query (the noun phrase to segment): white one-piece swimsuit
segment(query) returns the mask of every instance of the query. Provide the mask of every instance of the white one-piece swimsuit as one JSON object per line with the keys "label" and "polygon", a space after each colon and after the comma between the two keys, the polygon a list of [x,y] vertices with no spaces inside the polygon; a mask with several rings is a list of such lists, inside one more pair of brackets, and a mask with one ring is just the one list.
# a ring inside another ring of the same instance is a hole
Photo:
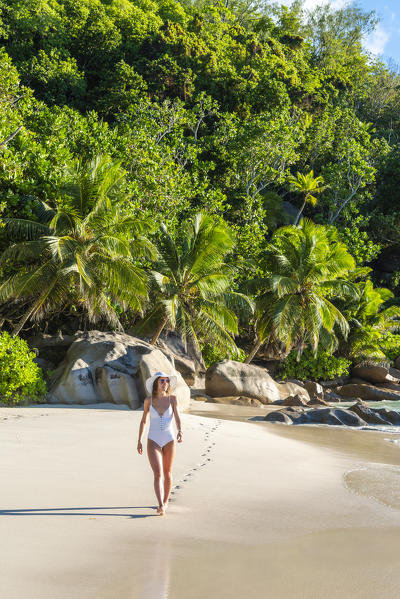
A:
{"label": "white one-piece swimsuit", "polygon": [[156,409],[152,405],[152,400],[151,398],[150,413],[150,426],[148,436],[148,438],[155,442],[161,448],[174,439],[173,426],[172,428],[173,412],[170,399],[169,397],[169,406],[165,412],[160,416]]}

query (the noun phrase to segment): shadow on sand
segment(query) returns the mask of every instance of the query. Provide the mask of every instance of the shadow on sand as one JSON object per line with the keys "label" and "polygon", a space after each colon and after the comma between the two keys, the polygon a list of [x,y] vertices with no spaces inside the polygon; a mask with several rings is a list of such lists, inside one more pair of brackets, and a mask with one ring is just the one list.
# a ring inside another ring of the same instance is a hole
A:
{"label": "shadow on sand", "polygon": [[104,506],[102,507],[76,507],[54,508],[38,508],[16,509],[0,509],[0,516],[87,516],[127,517],[133,519],[138,518],[159,517],[158,514],[143,514],[121,513],[110,513],[97,510],[135,510],[150,509],[155,510],[155,506],[120,506],[112,507]]}

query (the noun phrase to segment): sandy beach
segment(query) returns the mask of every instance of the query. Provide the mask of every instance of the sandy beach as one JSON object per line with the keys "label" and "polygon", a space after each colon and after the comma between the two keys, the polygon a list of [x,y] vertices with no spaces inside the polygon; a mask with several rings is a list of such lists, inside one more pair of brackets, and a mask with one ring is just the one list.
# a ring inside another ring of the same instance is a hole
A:
{"label": "sandy beach", "polygon": [[1,490],[0,531],[2,542],[0,577],[0,596],[9,599],[107,599],[181,599],[255,597],[302,599],[337,598],[398,598],[400,585],[400,559],[398,552],[400,533],[400,435],[319,427],[288,427],[244,419],[265,413],[261,409],[193,404],[193,413],[182,414],[184,442],[177,447],[172,500],[166,517],[156,516],[151,471],[146,457],[136,453],[137,433],[141,412],[102,405],[89,408],[49,406],[2,409],[0,413]]}

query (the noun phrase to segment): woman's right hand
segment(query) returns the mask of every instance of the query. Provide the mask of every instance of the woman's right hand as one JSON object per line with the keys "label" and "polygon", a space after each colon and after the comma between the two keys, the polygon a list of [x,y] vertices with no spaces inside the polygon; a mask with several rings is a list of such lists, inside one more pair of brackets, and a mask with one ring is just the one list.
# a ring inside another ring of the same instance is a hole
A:
{"label": "woman's right hand", "polygon": [[143,453],[142,443],[139,441],[137,446],[137,450],[140,455]]}

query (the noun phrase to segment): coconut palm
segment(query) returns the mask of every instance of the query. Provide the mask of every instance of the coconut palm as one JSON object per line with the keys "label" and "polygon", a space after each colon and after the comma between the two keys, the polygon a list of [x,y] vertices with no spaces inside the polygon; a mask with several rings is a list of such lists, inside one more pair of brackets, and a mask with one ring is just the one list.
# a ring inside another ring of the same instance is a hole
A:
{"label": "coconut palm", "polygon": [[385,354],[381,348],[381,344],[385,334],[399,328],[400,324],[400,307],[395,305],[387,306],[387,302],[393,299],[394,295],[391,291],[385,288],[374,288],[371,280],[355,283],[358,291],[358,297],[347,303],[343,306],[350,328],[348,338],[340,342],[341,353],[349,358],[356,359],[372,358],[386,360]]}
{"label": "coconut palm", "polygon": [[129,306],[138,311],[147,295],[145,272],[134,261],[140,255],[154,256],[154,249],[145,236],[145,224],[131,216],[123,207],[124,194],[123,189],[124,172],[119,162],[112,161],[108,156],[100,156],[84,164],[78,160],[66,173],[70,181],[61,191],[61,196],[53,208],[41,201],[37,202],[37,221],[21,219],[6,219],[6,231],[12,243],[0,257],[0,264],[12,264],[18,269],[0,284],[0,301],[23,300],[30,306],[13,331],[17,335],[30,318],[39,319],[56,310],[60,310],[70,303],[79,303],[86,311],[91,322],[104,318],[115,327],[121,328],[114,306]]}
{"label": "coconut palm", "polygon": [[190,342],[199,351],[200,342],[208,342],[234,356],[237,350],[233,337],[237,332],[238,320],[234,310],[251,312],[251,302],[245,295],[231,291],[234,270],[224,262],[227,253],[232,250],[234,243],[233,237],[226,224],[215,220],[209,215],[198,213],[182,227],[181,234],[175,239],[163,224],[158,248],[160,257],[151,273],[153,284],[152,298],[156,298],[151,310],[137,330],[141,334],[152,333],[151,343],[155,344],[166,325],[180,333],[184,343]]}
{"label": "coconut palm", "polygon": [[292,226],[280,228],[274,235],[264,254],[263,268],[267,276],[255,282],[261,291],[256,299],[257,329],[258,339],[247,359],[249,363],[263,343],[278,342],[286,353],[295,347],[299,356],[308,344],[316,352],[319,343],[332,350],[337,344],[335,326],[345,338],[350,328],[345,318],[332,301],[338,297],[357,297],[357,291],[354,285],[345,278],[348,272],[355,267],[355,263],[345,246],[339,239],[335,229],[317,225],[305,219],[299,227]]}
{"label": "coconut palm", "polygon": [[310,203],[311,205],[315,206],[317,199],[314,195],[323,191],[326,187],[322,186],[324,179],[320,176],[314,177],[314,173],[312,169],[310,172],[304,175],[298,172],[297,172],[296,176],[291,176],[289,180],[292,190],[302,194],[304,196],[302,205],[295,219],[294,224],[298,225],[299,222],[306,203]]}

